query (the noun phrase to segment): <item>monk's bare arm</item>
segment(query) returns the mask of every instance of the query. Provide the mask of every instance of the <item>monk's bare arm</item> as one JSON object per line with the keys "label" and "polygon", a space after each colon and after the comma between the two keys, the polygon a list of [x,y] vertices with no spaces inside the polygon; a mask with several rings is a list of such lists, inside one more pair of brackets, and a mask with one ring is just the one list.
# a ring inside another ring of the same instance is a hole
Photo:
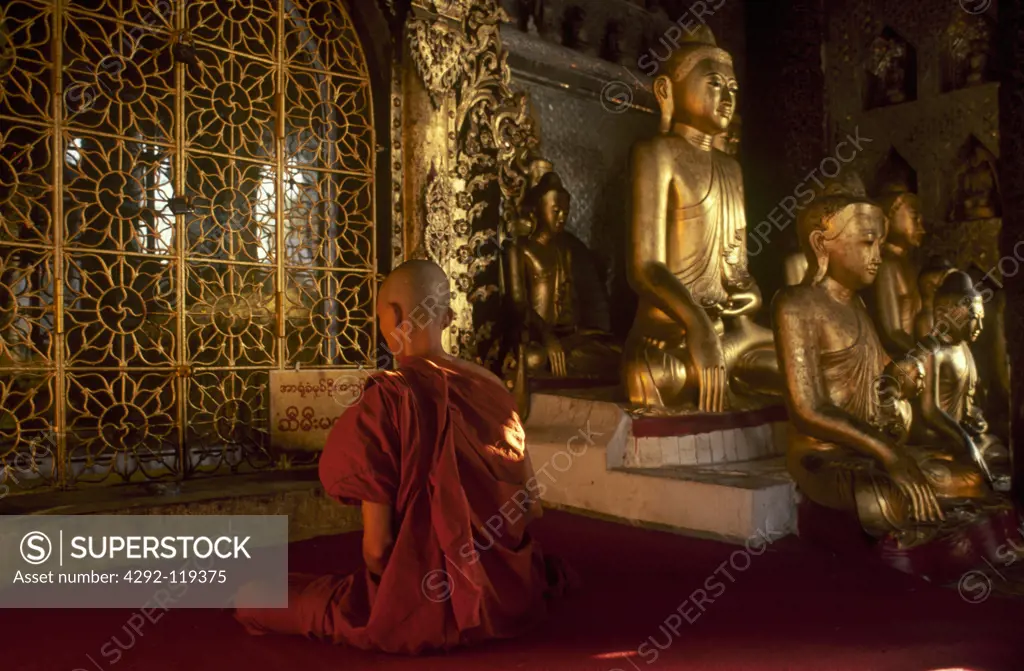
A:
{"label": "monk's bare arm", "polygon": [[915,346],[912,336],[902,330],[899,300],[899,293],[904,290],[900,285],[899,276],[895,264],[890,260],[881,265],[874,287],[879,323],[879,335],[886,349],[891,352],[900,353],[911,352]]}
{"label": "monk's bare arm", "polygon": [[667,267],[666,221],[672,177],[671,160],[665,155],[669,148],[655,140],[639,143],[634,149],[631,163],[632,177],[632,216],[628,238],[627,269],[629,283],[642,299],[646,299],[690,331],[709,326],[706,314],[694,301],[686,287]]}
{"label": "monk's bare arm", "polygon": [[362,548],[364,560],[371,573],[378,576],[382,574],[389,558],[394,544],[393,515],[393,509],[390,505],[363,501],[362,506],[363,534]]}
{"label": "monk's bare arm", "polygon": [[817,327],[813,320],[821,313],[802,295],[809,290],[805,287],[794,287],[779,294],[773,305],[777,337],[775,339],[780,368],[786,376],[787,400],[793,425],[803,433],[823,441],[840,444],[879,461],[883,466],[897,461],[897,454],[878,432],[833,404],[827,395],[822,372],[819,368],[820,356]]}

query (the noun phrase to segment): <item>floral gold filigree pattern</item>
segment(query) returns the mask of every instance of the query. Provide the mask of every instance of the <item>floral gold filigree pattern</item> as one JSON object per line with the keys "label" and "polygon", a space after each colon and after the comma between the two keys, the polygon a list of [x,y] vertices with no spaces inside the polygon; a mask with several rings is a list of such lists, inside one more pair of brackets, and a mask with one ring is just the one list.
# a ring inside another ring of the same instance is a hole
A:
{"label": "floral gold filigree pattern", "polygon": [[[374,307],[377,266],[375,211],[376,146],[369,75],[363,50],[343,0],[94,0],[83,2],[14,0],[0,7],[0,471],[12,489],[172,478],[313,462],[317,455],[283,460],[270,452],[266,387],[270,370],[298,365],[328,367],[372,366],[376,347]],[[54,448],[43,454],[34,445],[48,435]],[[20,463],[31,463],[30,476],[19,474]]]}
{"label": "floral gold filigree pattern", "polygon": [[466,43],[455,28],[449,26],[446,20],[426,21],[417,19],[410,22],[410,46],[414,55],[414,61],[433,102],[435,108],[440,108],[444,97],[452,91],[461,73]]}

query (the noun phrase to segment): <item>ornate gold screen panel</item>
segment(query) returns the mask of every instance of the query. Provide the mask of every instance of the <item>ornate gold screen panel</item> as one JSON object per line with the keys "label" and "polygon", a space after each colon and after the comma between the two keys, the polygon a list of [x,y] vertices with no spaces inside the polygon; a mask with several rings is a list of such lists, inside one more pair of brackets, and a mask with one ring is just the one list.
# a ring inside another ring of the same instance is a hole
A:
{"label": "ornate gold screen panel", "polygon": [[69,0],[54,2],[7,0],[0,9],[0,452],[5,474],[0,494],[34,488],[168,478],[274,467],[268,447],[267,388],[271,368],[373,366],[375,342],[374,134],[367,64],[347,11],[338,0]]}

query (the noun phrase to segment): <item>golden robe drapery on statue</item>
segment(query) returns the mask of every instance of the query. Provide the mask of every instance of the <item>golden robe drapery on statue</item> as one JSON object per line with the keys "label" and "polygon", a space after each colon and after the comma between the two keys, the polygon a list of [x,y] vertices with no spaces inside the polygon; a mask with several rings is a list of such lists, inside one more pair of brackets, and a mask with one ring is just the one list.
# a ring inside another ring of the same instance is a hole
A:
{"label": "golden robe drapery on statue", "polygon": [[711,183],[707,194],[699,203],[674,209],[675,221],[670,223],[681,242],[678,249],[685,250],[677,265],[681,270],[676,273],[691,295],[702,307],[711,308],[725,304],[731,298],[725,287],[746,281],[745,258],[740,261],[740,254],[745,253],[744,240],[746,225],[742,195],[742,183],[725,162],[725,156],[713,151],[711,157]]}

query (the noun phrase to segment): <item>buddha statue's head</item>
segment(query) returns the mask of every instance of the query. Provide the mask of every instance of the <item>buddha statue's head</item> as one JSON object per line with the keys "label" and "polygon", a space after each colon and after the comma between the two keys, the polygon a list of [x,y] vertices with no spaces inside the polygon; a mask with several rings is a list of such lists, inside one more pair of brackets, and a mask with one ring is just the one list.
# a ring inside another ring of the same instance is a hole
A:
{"label": "buddha statue's head", "polygon": [[923,220],[920,209],[920,202],[916,194],[908,191],[895,191],[883,194],[879,201],[888,222],[887,239],[891,242],[916,248],[921,246],[926,232],[923,224]]}
{"label": "buddha statue's head", "polygon": [[737,83],[730,54],[717,46],[710,30],[705,25],[675,50],[667,60],[661,75],[655,79],[653,89],[661,111],[661,129],[663,133],[669,132],[673,122],[681,123],[712,136],[725,132],[731,122],[736,109],[737,97]]}
{"label": "buddha statue's head", "polygon": [[881,208],[868,200],[847,196],[833,196],[816,199],[798,214],[798,236],[803,250],[808,259],[808,270],[804,281],[815,285],[830,277],[843,286],[857,292],[873,283],[881,263],[881,246],[885,233],[885,220]]}
{"label": "buddha statue's head", "polygon": [[533,218],[536,223],[535,231],[539,232],[546,229],[554,233],[559,233],[564,229],[569,213],[571,201],[570,195],[564,187],[558,174],[554,172],[547,172],[540,177],[536,184],[528,192],[524,201],[524,208]]}
{"label": "buddha statue's head", "polygon": [[913,400],[923,391],[926,373],[923,362],[919,359],[909,355],[906,359],[898,360],[892,360],[883,371],[883,380],[890,398],[905,400]]}
{"label": "buddha statue's head", "polygon": [[975,341],[981,334],[984,317],[984,301],[981,292],[976,288],[969,274],[955,269],[947,275],[936,292],[934,300],[934,314],[935,328],[939,333],[947,335],[954,343]]}
{"label": "buddha statue's head", "polygon": [[949,274],[955,270],[947,261],[939,258],[932,258],[921,271],[918,277],[918,283],[919,291],[923,299],[929,302],[933,299],[942,283]]}

